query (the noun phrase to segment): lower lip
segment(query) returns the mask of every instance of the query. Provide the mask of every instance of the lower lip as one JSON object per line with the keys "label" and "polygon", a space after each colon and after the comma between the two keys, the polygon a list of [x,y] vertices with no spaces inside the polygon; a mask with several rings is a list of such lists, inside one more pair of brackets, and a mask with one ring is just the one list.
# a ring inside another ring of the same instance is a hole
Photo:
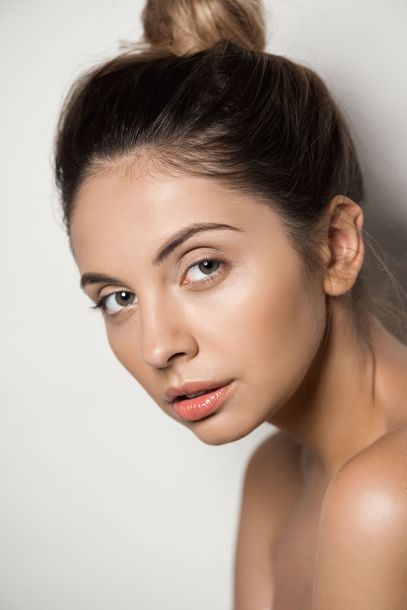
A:
{"label": "lower lip", "polygon": [[231,381],[230,383],[217,389],[211,390],[204,394],[190,399],[186,399],[173,402],[172,404],[175,411],[182,419],[191,421],[192,420],[199,420],[213,413],[218,406],[223,402],[231,384]]}

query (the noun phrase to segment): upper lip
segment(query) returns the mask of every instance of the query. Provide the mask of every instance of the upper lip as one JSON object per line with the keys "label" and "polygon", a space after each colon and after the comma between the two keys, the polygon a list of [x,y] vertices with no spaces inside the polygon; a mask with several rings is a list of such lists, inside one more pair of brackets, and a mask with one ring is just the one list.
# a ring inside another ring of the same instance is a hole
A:
{"label": "upper lip", "polygon": [[187,382],[181,385],[176,387],[172,386],[167,389],[165,393],[165,399],[169,402],[173,402],[178,396],[187,394],[191,393],[195,393],[199,392],[203,390],[209,390],[224,386],[228,384],[231,380],[222,381],[205,380],[200,381],[195,381]]}

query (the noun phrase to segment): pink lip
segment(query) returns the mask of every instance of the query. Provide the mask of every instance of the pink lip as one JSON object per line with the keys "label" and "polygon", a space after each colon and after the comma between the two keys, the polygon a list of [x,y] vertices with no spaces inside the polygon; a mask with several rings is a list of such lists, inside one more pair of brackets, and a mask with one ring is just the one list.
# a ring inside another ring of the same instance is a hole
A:
{"label": "pink lip", "polygon": [[231,384],[231,381],[230,383],[216,389],[210,390],[206,393],[191,399],[175,400],[172,404],[175,411],[182,419],[190,421],[202,419],[215,411],[225,399]]}
{"label": "pink lip", "polygon": [[181,396],[185,394],[190,394],[199,392],[205,390],[210,391],[229,384],[232,379],[224,379],[220,380],[203,380],[186,382],[181,385],[176,387],[174,386],[168,388],[165,394],[165,398],[168,402],[172,402],[177,399]]}

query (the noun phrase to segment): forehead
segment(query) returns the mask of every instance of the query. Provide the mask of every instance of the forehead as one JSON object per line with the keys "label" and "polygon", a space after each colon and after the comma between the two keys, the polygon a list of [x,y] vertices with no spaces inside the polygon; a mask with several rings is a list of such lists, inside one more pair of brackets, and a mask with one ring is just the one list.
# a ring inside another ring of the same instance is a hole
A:
{"label": "forehead", "polygon": [[208,178],[185,175],[171,176],[144,170],[125,171],[112,168],[95,173],[84,182],[77,195],[70,229],[75,258],[80,265],[94,262],[107,262],[114,253],[149,256],[158,245],[182,227],[197,222],[216,222],[234,224],[247,230],[264,228],[264,223],[277,222],[269,207],[261,205],[248,195],[233,191]]}

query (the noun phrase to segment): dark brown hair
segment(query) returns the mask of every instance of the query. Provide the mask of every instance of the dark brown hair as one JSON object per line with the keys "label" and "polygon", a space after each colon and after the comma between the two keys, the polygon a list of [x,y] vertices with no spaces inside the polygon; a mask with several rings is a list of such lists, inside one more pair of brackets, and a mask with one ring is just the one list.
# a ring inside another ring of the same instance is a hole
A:
{"label": "dark brown hair", "polygon": [[[56,181],[61,193],[64,221],[68,232],[74,209],[76,195],[84,179],[99,168],[125,157],[132,159],[142,156],[162,171],[210,177],[231,189],[245,192],[277,210],[284,222],[293,245],[303,258],[306,270],[314,273],[320,264],[318,224],[331,197],[344,194],[362,205],[364,197],[362,176],[352,139],[339,109],[322,80],[309,68],[281,56],[265,52],[264,23],[261,2],[253,0],[149,0],[142,13],[145,34],[141,43],[90,71],[75,83],[66,100],[57,130],[55,163]],[[352,291],[357,328],[362,328],[368,308],[368,296],[361,271]]]}

